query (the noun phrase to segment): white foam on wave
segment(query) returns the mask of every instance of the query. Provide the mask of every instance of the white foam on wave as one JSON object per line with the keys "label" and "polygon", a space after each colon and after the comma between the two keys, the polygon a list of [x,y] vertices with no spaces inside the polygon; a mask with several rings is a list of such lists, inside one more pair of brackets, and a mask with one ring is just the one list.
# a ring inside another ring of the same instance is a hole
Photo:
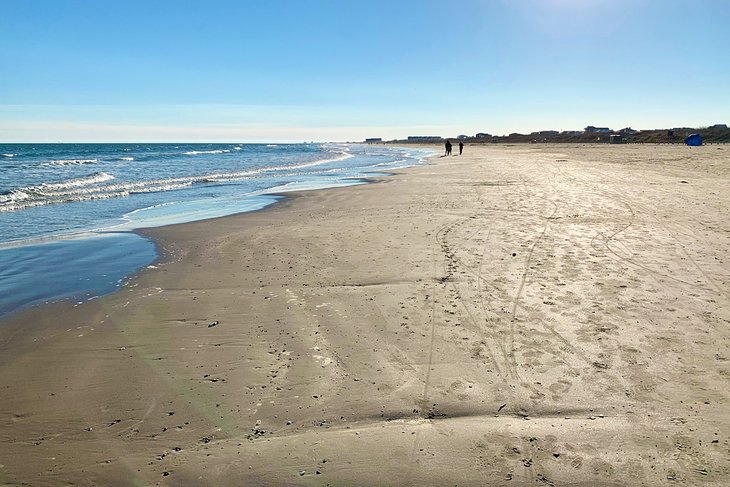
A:
{"label": "white foam on wave", "polygon": [[319,166],[333,162],[343,161],[352,157],[356,157],[352,154],[349,154],[341,151],[339,156],[333,157],[326,159],[319,159],[315,161],[305,162],[298,164],[293,164],[290,166],[271,166],[260,169],[259,172],[288,171],[294,169],[302,169]]}
{"label": "white foam on wave", "polygon": [[11,154],[7,153],[8,154],[0,154],[0,156],[7,158],[12,158],[16,155],[15,154]]}
{"label": "white foam on wave", "polygon": [[200,178],[200,182],[206,183],[210,183],[231,182],[244,180],[261,173],[265,170],[251,170],[249,171],[245,171],[225,173],[219,173],[207,175]]}
{"label": "white foam on wave", "polygon": [[[351,153],[341,152],[334,157],[286,166],[272,166],[242,171],[219,173],[131,182],[111,182],[116,177],[104,172],[99,172],[89,176],[53,183],[48,183],[16,189],[6,194],[0,196],[0,212],[20,210],[31,207],[69,202],[126,197],[132,194],[162,192],[188,188],[197,183],[221,183],[234,182],[259,177],[265,177],[272,173],[279,176],[282,171],[287,171],[293,176],[300,174],[310,174],[310,171],[296,171],[316,167],[354,157]],[[338,172],[342,168],[333,168]]]}
{"label": "white foam on wave", "polygon": [[403,163],[407,161],[407,159],[398,159],[397,160],[386,162],[384,162],[378,163],[367,167],[378,167],[391,166]]}
{"label": "white foam on wave", "polygon": [[32,207],[70,202],[126,197],[132,194],[148,193],[169,191],[189,187],[198,182],[203,182],[203,178],[197,177],[169,178],[146,181],[111,184],[98,184],[114,179],[114,177],[105,173],[100,173],[95,176],[66,181],[61,183],[44,184],[18,189],[4,195],[0,195],[0,211],[14,211]]}
{"label": "white foam on wave", "polygon": [[267,144],[266,147],[278,147],[278,144]]}
{"label": "white foam on wave", "polygon": [[5,203],[0,200],[0,212],[6,212],[22,210],[35,207],[55,204],[78,201],[85,201],[101,199],[108,199],[126,196],[129,194],[120,192],[118,193],[99,193],[74,196],[74,198],[53,198],[31,199],[34,195],[27,195],[27,198],[22,200],[17,200]]}
{"label": "white foam on wave", "polygon": [[119,160],[126,161],[133,161],[134,159],[134,157],[120,157]]}
{"label": "white foam on wave", "polygon": [[45,165],[61,166],[74,165],[92,164],[98,162],[98,159],[65,159],[63,160],[55,160],[42,164]]}
{"label": "white foam on wave", "polygon": [[19,201],[28,200],[31,196],[23,190],[16,189],[6,194],[0,194],[0,208],[6,204],[11,204]]}
{"label": "white foam on wave", "polygon": [[[216,182],[232,182],[246,179],[271,172],[288,171],[309,168],[348,159],[355,156],[344,152],[336,157],[330,158],[303,163],[285,166],[271,166],[253,170],[223,173],[215,173],[199,177],[197,182],[205,182],[209,183]],[[296,173],[291,174],[296,176]]]}
{"label": "white foam on wave", "polygon": [[41,185],[28,187],[29,189],[48,190],[56,190],[61,189],[82,187],[100,183],[114,179],[114,176],[104,172],[99,172],[92,175],[84,177],[72,179],[56,183],[42,183]]}
{"label": "white foam on wave", "polygon": [[[88,191],[90,186],[112,180],[115,176],[102,172],[88,176],[55,183],[46,183],[14,189],[8,193],[0,195],[0,212],[21,210],[25,208],[63,202],[99,198]],[[114,197],[113,195],[104,197]]]}
{"label": "white foam on wave", "polygon": [[212,154],[217,154],[228,153],[231,151],[229,150],[212,150],[210,151],[193,151],[185,152],[182,154],[187,155],[193,155]]}
{"label": "white foam on wave", "polygon": [[[121,219],[126,220],[130,220],[129,216],[130,217],[138,213],[148,211],[154,209],[177,204],[176,202],[166,202],[142,208],[136,209],[122,215]],[[110,227],[113,228],[115,227]]]}
{"label": "white foam on wave", "polygon": [[161,183],[159,184],[146,186],[135,189],[130,190],[128,194],[136,194],[156,192],[169,191],[178,189],[182,189],[193,185],[194,181],[190,180],[177,183]]}

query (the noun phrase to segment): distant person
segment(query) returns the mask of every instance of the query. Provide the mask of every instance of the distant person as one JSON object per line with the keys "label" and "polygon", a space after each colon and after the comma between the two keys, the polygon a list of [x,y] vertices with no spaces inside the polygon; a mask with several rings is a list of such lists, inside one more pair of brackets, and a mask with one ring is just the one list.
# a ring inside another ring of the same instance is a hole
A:
{"label": "distant person", "polygon": [[460,141],[459,144],[459,155],[462,155],[464,145],[462,141]]}
{"label": "distant person", "polygon": [[451,155],[452,151],[452,145],[448,139],[445,144],[445,156]]}

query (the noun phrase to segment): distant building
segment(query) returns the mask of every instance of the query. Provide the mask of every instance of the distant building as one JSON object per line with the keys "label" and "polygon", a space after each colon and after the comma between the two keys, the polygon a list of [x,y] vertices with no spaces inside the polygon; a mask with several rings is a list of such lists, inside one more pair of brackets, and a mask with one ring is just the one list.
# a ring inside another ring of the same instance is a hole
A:
{"label": "distant building", "polygon": [[623,135],[633,135],[637,133],[638,133],[638,131],[630,127],[626,127],[619,130],[618,132]]}
{"label": "distant building", "polygon": [[560,132],[560,135],[581,135],[585,132],[581,131],[578,131],[575,130],[571,131],[564,131]]}
{"label": "distant building", "polygon": [[456,138],[459,140],[464,140],[469,138],[469,136],[465,135],[460,135]]}
{"label": "distant building", "polygon": [[490,138],[493,136],[487,133],[477,133],[475,137],[477,139],[485,139]]}
{"label": "distant building", "polygon": [[559,132],[555,130],[543,130],[545,131],[534,132],[530,135],[537,135],[545,137],[555,136],[559,135]]}
{"label": "distant building", "polygon": [[607,127],[600,127],[588,126],[583,130],[587,133],[610,133],[611,129]]}
{"label": "distant building", "polygon": [[382,142],[382,138],[366,138],[365,141],[365,143],[378,143]]}
{"label": "distant building", "polygon": [[609,139],[610,144],[623,144],[625,141],[623,137],[624,136],[619,134],[617,135],[610,135],[610,141]]}
{"label": "distant building", "polygon": [[410,142],[439,142],[443,140],[444,139],[440,136],[408,136],[407,139]]}
{"label": "distant building", "polygon": [[707,128],[710,129],[726,129],[728,128],[726,124],[716,124],[709,127]]}

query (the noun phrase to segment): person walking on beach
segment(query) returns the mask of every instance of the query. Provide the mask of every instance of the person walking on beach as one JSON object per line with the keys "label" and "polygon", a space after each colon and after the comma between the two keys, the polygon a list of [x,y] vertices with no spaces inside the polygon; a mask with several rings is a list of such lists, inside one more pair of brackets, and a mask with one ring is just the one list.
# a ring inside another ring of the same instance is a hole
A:
{"label": "person walking on beach", "polygon": [[462,141],[460,141],[459,144],[459,155],[462,155],[464,145]]}
{"label": "person walking on beach", "polygon": [[449,140],[446,140],[445,147],[445,156],[451,155],[452,151],[452,145]]}

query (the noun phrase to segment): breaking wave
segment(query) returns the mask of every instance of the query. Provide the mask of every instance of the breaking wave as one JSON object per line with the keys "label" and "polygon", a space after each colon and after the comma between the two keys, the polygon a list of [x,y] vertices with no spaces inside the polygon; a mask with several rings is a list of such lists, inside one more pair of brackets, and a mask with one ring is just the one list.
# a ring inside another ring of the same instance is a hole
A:
{"label": "breaking wave", "polygon": [[184,155],[193,155],[212,154],[219,154],[232,152],[229,150],[211,150],[209,151],[192,151],[184,152]]}
{"label": "breaking wave", "polygon": [[14,211],[20,209],[52,203],[58,203],[81,200],[81,199],[67,197],[74,194],[81,194],[92,191],[94,185],[115,179],[114,177],[104,172],[100,172],[86,177],[72,179],[54,183],[46,183],[14,189],[4,194],[0,194],[0,211]]}
{"label": "breaking wave", "polygon": [[50,189],[51,190],[61,190],[69,188],[75,188],[88,186],[114,179],[114,176],[103,172],[99,172],[89,176],[78,178],[68,180],[56,183],[42,183],[41,185],[28,187],[32,189],[38,188],[42,190]]}
{"label": "breaking wave", "polygon": [[42,164],[44,165],[63,166],[74,165],[93,164],[98,162],[98,159],[64,159],[62,160],[55,160]]}
{"label": "breaking wave", "polygon": [[299,174],[306,173],[308,169],[354,157],[351,153],[340,152],[338,156],[299,164],[274,166],[238,171],[211,173],[207,174],[129,182],[118,181],[114,176],[105,172],[98,172],[88,176],[57,182],[51,182],[17,188],[0,195],[0,212],[16,211],[32,207],[81,201],[125,197],[132,194],[160,192],[182,189],[198,184],[225,183],[255,178]]}

